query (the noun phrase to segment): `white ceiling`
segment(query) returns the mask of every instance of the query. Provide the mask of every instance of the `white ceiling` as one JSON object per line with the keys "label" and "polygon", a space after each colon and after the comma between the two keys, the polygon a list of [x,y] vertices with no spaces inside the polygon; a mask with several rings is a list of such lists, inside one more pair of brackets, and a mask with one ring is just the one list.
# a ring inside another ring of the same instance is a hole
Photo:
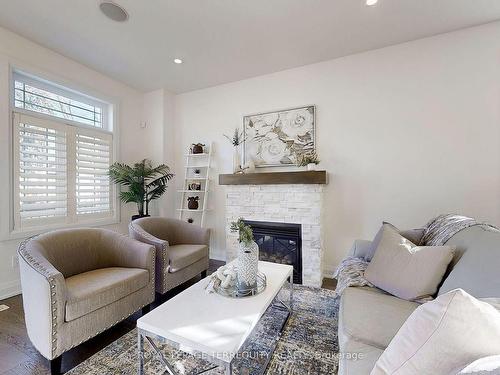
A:
{"label": "white ceiling", "polygon": [[[115,0],[130,13],[130,20],[124,23],[112,22],[100,13],[97,0],[0,0],[0,24],[36,42],[141,90],[164,88],[176,93],[207,87],[317,62],[493,21],[500,18],[500,0],[380,0],[377,6],[368,8],[363,0]],[[171,61],[179,56],[186,62],[178,66]]]}

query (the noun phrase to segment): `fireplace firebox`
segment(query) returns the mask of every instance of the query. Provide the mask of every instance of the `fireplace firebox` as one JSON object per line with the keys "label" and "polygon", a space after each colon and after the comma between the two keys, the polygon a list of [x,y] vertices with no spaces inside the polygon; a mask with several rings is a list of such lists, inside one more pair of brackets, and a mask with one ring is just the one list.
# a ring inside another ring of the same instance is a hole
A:
{"label": "fireplace firebox", "polygon": [[260,260],[283,264],[292,265],[294,269],[294,283],[298,284],[302,284],[302,255],[301,224],[296,224],[269,222],[253,221],[245,220],[244,222],[252,228],[254,234],[254,238],[259,247],[259,256]]}

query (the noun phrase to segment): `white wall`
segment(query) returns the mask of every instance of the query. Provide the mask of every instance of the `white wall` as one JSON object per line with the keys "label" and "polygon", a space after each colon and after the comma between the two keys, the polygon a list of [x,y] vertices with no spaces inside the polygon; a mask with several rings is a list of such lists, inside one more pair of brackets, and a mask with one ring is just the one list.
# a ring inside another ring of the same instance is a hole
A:
{"label": "white wall", "polygon": [[[174,158],[173,153],[173,103],[175,95],[163,89],[160,89],[144,94],[143,119],[141,126],[145,128],[150,139],[150,148],[148,157],[156,164],[165,163],[173,169]],[[150,210],[150,215],[171,216],[174,214],[175,199],[176,195],[175,190],[175,180],[178,176],[174,176],[174,180],[170,183],[166,193],[158,200],[152,202]]]}
{"label": "white wall", "polygon": [[[119,102],[118,120],[120,145],[120,160],[129,163],[145,158],[162,159],[163,153],[162,136],[156,135],[163,130],[163,93],[158,101],[154,94],[146,95],[75,62],[25,39],[0,27],[0,189],[2,193],[0,205],[0,238],[6,238],[9,232],[10,176],[10,138],[11,126],[9,118],[9,72],[11,66],[29,71],[93,94],[98,97],[104,97]],[[12,259],[15,255],[20,240],[0,241],[0,299],[20,292],[18,269],[12,267]],[[134,205],[122,206],[120,224],[107,226],[111,229],[126,232],[129,219],[135,209]],[[152,126],[141,128],[140,123],[145,121]],[[148,115],[143,117],[143,110]],[[153,108],[160,105],[161,109]]]}
{"label": "white wall", "polygon": [[[332,270],[346,253],[355,238],[372,238],[383,219],[403,228],[421,226],[435,214],[450,212],[459,212],[500,224],[500,159],[500,22],[391,47],[176,96],[175,101],[175,160],[177,173],[181,173],[184,160],[180,157],[188,144],[200,140],[214,140],[216,148],[215,181],[218,173],[229,173],[231,169],[231,147],[222,135],[241,125],[244,114],[309,104],[317,105],[317,145],[322,167],[330,173],[330,182],[325,193],[327,269]],[[215,194],[211,196],[214,209],[208,224],[214,228],[212,256],[224,257],[224,187],[215,184]]]}
{"label": "white wall", "polygon": [[[10,128],[8,103],[10,66],[15,66],[119,101],[120,160],[129,163],[148,158],[174,166],[176,177],[166,196],[154,208],[154,213],[175,216],[175,186],[182,182],[185,149],[194,141],[215,141],[214,194],[210,197],[213,210],[207,224],[213,228],[212,256],[223,259],[225,242],[224,187],[217,185],[217,174],[231,172],[232,149],[222,134],[231,134],[235,126],[241,126],[243,114],[316,103],[318,152],[322,160],[321,166],[330,172],[330,183],[325,190],[327,269],[332,269],[346,253],[354,238],[371,238],[383,220],[389,220],[401,227],[421,226],[432,216],[442,212],[460,212],[500,224],[500,48],[500,22],[448,34],[207,89],[175,96],[163,89],[144,94],[10,32],[0,28],[0,97],[5,105],[0,105],[0,190],[9,191]],[[18,271],[10,265],[20,240],[0,241],[0,299],[19,291]],[[4,237],[8,230],[10,197],[4,192],[0,202],[0,236]],[[135,206],[122,207],[122,222],[109,228],[124,231]]]}

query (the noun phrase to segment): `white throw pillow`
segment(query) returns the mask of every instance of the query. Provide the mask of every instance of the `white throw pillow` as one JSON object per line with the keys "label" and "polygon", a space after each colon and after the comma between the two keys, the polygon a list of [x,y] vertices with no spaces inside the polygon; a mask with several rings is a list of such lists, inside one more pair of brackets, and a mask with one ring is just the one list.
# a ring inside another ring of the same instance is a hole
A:
{"label": "white throw pillow", "polygon": [[449,264],[453,258],[454,249],[448,246],[417,246],[404,237],[394,228],[385,224],[382,229],[382,235],[374,255],[365,272],[365,278],[377,287],[403,299],[410,300],[419,300],[435,294]]}
{"label": "white throw pillow", "polygon": [[474,361],[484,357],[500,353],[500,312],[490,305],[476,299],[461,289],[456,289],[418,307],[406,321],[376,363],[370,375],[424,375],[429,374],[442,375],[457,374],[466,366]]}
{"label": "white throw pillow", "polygon": [[491,375],[500,374],[500,355],[491,356],[485,357],[475,361],[468,365],[457,374],[450,374],[453,375],[463,375],[467,374],[484,375]]}

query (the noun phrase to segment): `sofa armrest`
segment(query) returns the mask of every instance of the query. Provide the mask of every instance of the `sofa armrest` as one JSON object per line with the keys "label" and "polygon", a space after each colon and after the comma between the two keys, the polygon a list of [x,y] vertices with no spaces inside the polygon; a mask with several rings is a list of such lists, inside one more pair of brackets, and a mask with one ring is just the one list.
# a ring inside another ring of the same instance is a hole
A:
{"label": "sofa armrest", "polygon": [[366,240],[355,240],[347,256],[362,258],[366,260],[370,260],[373,255],[372,253],[371,255],[371,249],[372,241]]}
{"label": "sofa armrest", "polygon": [[64,350],[58,343],[61,334],[60,327],[64,323],[65,307],[67,296],[65,280],[62,274],[43,256],[44,252],[42,246],[31,239],[22,242],[18,251],[25,318],[29,338],[42,355],[50,360],[60,355]]}
{"label": "sofa armrest", "polygon": [[176,221],[175,226],[176,232],[174,236],[177,244],[196,244],[198,245],[203,244],[209,246],[210,244],[210,229],[200,227],[186,222],[180,221]]}

